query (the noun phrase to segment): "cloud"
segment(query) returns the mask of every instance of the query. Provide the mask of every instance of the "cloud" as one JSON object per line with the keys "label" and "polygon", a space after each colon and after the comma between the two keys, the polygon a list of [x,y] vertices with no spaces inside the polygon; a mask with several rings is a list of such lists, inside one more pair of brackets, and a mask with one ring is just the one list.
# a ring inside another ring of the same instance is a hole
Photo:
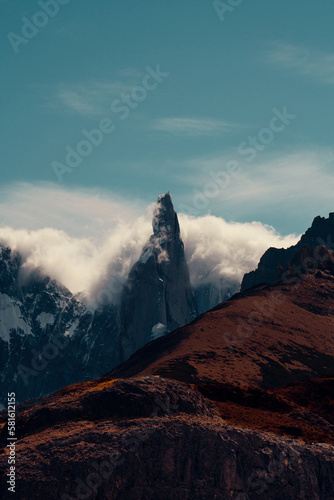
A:
{"label": "cloud", "polygon": [[110,263],[115,263],[118,274],[125,275],[139,256],[142,248],[151,233],[151,222],[154,206],[150,205],[146,210],[144,204],[137,201],[129,202],[121,199],[115,195],[97,190],[67,190],[51,184],[38,185],[18,184],[9,188],[0,190],[0,212],[2,216],[0,220],[0,241],[7,243],[14,250],[18,250],[23,256],[27,270],[40,269],[42,273],[61,282],[73,292],[89,291],[106,275]]}
{"label": "cloud", "polygon": [[64,83],[52,86],[30,84],[29,87],[42,94],[44,101],[43,106],[46,108],[59,109],[86,116],[95,117],[110,112],[110,106],[113,100],[117,99],[124,93],[128,93],[143,77],[144,73],[132,68],[125,68],[118,72],[116,77],[111,81],[103,81],[93,80],[71,84]]}
{"label": "cloud", "polygon": [[121,81],[115,81],[110,83],[102,82],[93,82],[86,84],[80,84],[68,87],[63,86],[58,89],[57,94],[57,100],[60,105],[72,111],[83,115],[98,116],[106,112],[113,100],[117,98],[123,93],[126,93],[132,88]]}
{"label": "cloud", "polygon": [[[16,186],[0,204],[0,211],[8,216],[12,224],[0,228],[0,241],[6,242],[13,250],[18,250],[23,256],[25,268],[29,271],[39,268],[44,274],[58,280],[74,292],[84,291],[95,298],[104,293],[107,281],[109,289],[114,290],[124,280],[133,264],[137,261],[145,244],[152,233],[152,220],[155,204],[151,204],[146,208],[140,203],[117,199],[112,193],[100,195],[94,191],[72,191],[50,185],[36,186],[26,184]],[[243,223],[228,222],[221,218],[208,215],[198,218],[179,214],[181,231],[189,264],[191,280],[196,286],[210,282],[218,284],[239,284],[244,273],[254,268],[263,252],[270,246],[288,246],[296,242],[297,237],[293,235],[283,237],[276,233],[274,229],[259,222]],[[73,220],[80,216],[79,225]],[[25,228],[25,222],[29,223],[30,229]]]}
{"label": "cloud", "polygon": [[153,130],[171,133],[175,135],[198,136],[213,136],[228,132],[236,125],[224,121],[205,118],[176,118],[167,118],[156,120],[152,125]]}
{"label": "cloud", "polygon": [[273,47],[269,52],[268,57],[268,62],[291,70],[298,74],[311,78],[324,84],[330,85],[334,84],[334,53],[327,53],[301,46],[289,44],[284,42],[276,42]]}
{"label": "cloud", "polygon": [[0,228],[0,241],[4,242],[11,248],[18,251],[22,255],[24,262],[24,268],[28,274],[38,268],[43,274],[59,281],[74,293],[87,292],[89,296],[93,291],[98,292],[98,284],[104,282],[108,271],[114,278],[126,276],[132,266],[138,258],[142,248],[150,233],[150,221],[144,216],[135,220],[133,224],[119,225],[99,244],[87,238],[72,237],[64,231],[48,228],[32,231],[22,230],[16,230],[8,227]]}
{"label": "cloud", "polygon": [[180,214],[180,224],[182,236],[185,246],[186,255],[189,267],[191,282],[196,286],[211,283],[217,286],[240,284],[244,274],[257,267],[258,262],[263,253],[271,246],[286,248],[296,243],[300,237],[295,235],[282,236],[277,233],[273,227],[257,222],[244,223],[228,222],[221,218],[210,215],[196,217]]}
{"label": "cloud", "polygon": [[238,178],[237,182],[229,187],[228,197],[235,205],[239,203],[243,206],[260,206],[264,209],[279,203],[289,209],[308,203],[312,206],[313,201],[327,202],[332,203],[334,186],[334,177],[331,171],[333,165],[334,155],[330,149],[321,151],[301,151],[277,157],[264,157],[250,168],[244,167]]}
{"label": "cloud", "polygon": [[[267,217],[270,213],[270,221],[281,219],[281,224],[286,226],[297,215],[308,223],[317,215],[327,215],[333,208],[334,175],[333,174],[334,150],[330,148],[319,148],[315,150],[304,150],[283,154],[261,152],[253,162],[249,163],[236,151],[225,155],[194,158],[187,160],[178,178],[179,184],[185,185],[187,189],[179,209],[186,205],[184,212],[193,215],[201,215],[212,212],[225,213],[236,219],[240,218],[244,219],[246,214],[252,220]],[[230,161],[239,162],[240,172],[226,175],[228,165]],[[215,181],[221,175],[222,186]]]}
{"label": "cloud", "polygon": [[98,241],[120,224],[131,223],[138,215],[138,211],[145,214],[146,203],[140,200],[127,201],[107,190],[92,188],[67,189],[54,183],[40,183],[36,184],[24,183],[16,183],[15,185],[0,187],[0,224],[19,229],[35,230],[49,227],[65,231],[73,236],[84,237]]}

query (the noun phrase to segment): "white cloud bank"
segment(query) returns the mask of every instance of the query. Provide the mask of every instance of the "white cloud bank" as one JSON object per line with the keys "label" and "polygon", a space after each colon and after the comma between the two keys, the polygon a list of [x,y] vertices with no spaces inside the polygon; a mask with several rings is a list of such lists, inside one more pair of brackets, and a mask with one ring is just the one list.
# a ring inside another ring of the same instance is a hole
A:
{"label": "white cloud bank", "polygon": [[196,217],[180,214],[180,225],[189,267],[191,281],[196,287],[200,284],[213,283],[218,286],[221,281],[231,284],[240,283],[244,274],[255,268],[262,254],[271,246],[285,248],[298,242],[299,236],[294,235],[282,236],[276,233],[273,227],[257,222],[244,223],[228,222],[221,218],[210,215]]}
{"label": "white cloud bank", "polygon": [[[136,203],[129,207],[129,201],[119,200],[115,201],[115,197],[99,196],[95,191],[71,192],[51,185],[31,186],[26,184],[17,186],[6,199],[0,202],[0,213],[4,214],[8,222],[7,226],[0,227],[0,240],[22,254],[26,268],[30,270],[38,268],[45,274],[60,281],[73,292],[97,290],[97,285],[105,280],[107,271],[117,277],[126,276],[132,266],[140,255],[142,249],[152,232],[151,222],[153,213],[154,204],[149,205],[146,212],[142,206],[135,211]],[[281,236],[272,228],[259,222],[244,223],[228,222],[221,218],[209,215],[197,218],[179,214],[181,232],[189,264],[191,280],[194,285],[223,281],[234,284],[241,281],[243,274],[255,268],[261,255],[270,246],[286,247],[295,243],[298,239],[295,235]],[[25,222],[31,227],[24,230]],[[80,216],[80,224],[74,221]]]}

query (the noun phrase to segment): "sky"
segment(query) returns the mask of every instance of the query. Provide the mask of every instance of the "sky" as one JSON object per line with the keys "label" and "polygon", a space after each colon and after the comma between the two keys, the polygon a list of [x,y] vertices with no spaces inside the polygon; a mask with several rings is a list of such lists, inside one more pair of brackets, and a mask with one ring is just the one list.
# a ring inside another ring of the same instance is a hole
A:
{"label": "sky", "polygon": [[0,224],[16,229],[40,230],[46,227],[65,232],[72,238],[100,237],[121,220],[131,221],[147,216],[147,210],[161,193],[170,191],[177,211],[202,222],[207,217],[216,217],[232,225],[260,223],[281,236],[298,235],[307,229],[316,215],[327,216],[334,208],[334,158],[333,135],[334,37],[332,26],[334,1],[296,0],[292,1],[230,0],[226,1],[186,0],[153,1],[65,0],[1,0],[1,131]]}

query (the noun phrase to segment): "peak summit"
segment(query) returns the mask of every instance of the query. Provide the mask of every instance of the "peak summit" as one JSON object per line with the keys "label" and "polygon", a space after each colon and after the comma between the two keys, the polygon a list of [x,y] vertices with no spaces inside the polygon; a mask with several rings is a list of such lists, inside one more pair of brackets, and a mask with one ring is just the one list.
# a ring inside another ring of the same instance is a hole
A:
{"label": "peak summit", "polygon": [[320,240],[326,241],[330,237],[334,237],[334,213],[329,213],[329,218],[318,216],[314,218],[312,225],[301,238],[301,242],[304,243],[304,242],[308,243],[310,238],[318,240],[318,244],[323,242]]}
{"label": "peak summit", "polygon": [[159,195],[156,208],[154,212],[152,224],[153,228],[154,236],[160,236],[168,234],[175,234],[179,235],[180,231],[179,226],[177,215],[174,209],[173,203],[171,197],[169,190],[165,195]]}
{"label": "peak summit", "polygon": [[301,262],[306,262],[301,253],[306,247],[308,253],[311,249],[311,253],[308,257],[308,260],[313,259],[317,267],[322,261],[319,257],[319,252],[315,252],[316,248],[320,245],[325,247],[329,250],[334,250],[334,214],[332,211],[327,218],[319,216],[315,217],[311,225],[296,244],[286,249],[270,248],[263,254],[259,262],[257,269],[245,274],[241,286],[241,292],[261,283],[274,283],[281,278],[282,272],[278,270],[286,269],[289,264],[297,264],[302,268]]}
{"label": "peak summit", "polygon": [[166,205],[170,205],[173,207],[171,196],[171,194],[169,190],[167,193],[159,195],[158,198],[157,202]]}

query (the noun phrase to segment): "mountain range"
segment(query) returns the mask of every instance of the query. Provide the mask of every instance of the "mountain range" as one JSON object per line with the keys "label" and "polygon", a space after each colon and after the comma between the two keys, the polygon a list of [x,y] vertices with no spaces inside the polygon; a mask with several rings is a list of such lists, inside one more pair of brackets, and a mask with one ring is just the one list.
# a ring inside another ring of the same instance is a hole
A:
{"label": "mountain range", "polygon": [[[18,402],[47,394],[69,384],[98,377],[120,364],[147,343],[189,323],[201,314],[224,301],[232,292],[224,282],[219,289],[216,283],[192,287],[190,280],[178,219],[169,193],[159,196],[152,221],[153,233],[142,250],[140,257],[123,279],[111,300],[97,302],[94,308],[90,307],[82,294],[73,294],[61,284],[42,274],[37,270],[27,274],[21,254],[0,243],[0,375],[3,388],[0,392],[0,403],[4,407],[5,387],[9,387],[16,392]],[[269,248],[263,255],[256,270],[245,275],[241,284],[241,292],[261,283],[274,284],[294,269],[301,273],[305,272],[300,263],[301,258],[303,266],[315,264],[322,258],[316,252],[322,246],[332,249],[334,239],[334,213],[327,218],[316,217],[311,226],[296,245],[286,249]],[[106,278],[95,291],[95,297],[103,296],[103,289],[109,292],[112,279],[111,272],[106,269]],[[307,261],[301,252],[308,253]],[[238,329],[242,330],[242,320]]]}
{"label": "mountain range", "polygon": [[3,407],[7,387],[16,392],[18,402],[44,395],[72,383],[98,377],[123,361],[146,343],[190,322],[201,312],[217,304],[225,295],[225,291],[218,290],[216,285],[192,288],[177,216],[169,193],[159,196],[152,221],[153,234],[142,250],[140,257],[120,283],[112,299],[105,300],[104,293],[110,294],[110,289],[114,290],[113,277],[106,272],[106,278],[95,291],[95,307],[90,306],[83,294],[73,294],[61,284],[37,271],[27,274],[21,254],[0,243],[0,375],[2,383],[0,401]]}
{"label": "mountain range", "polygon": [[[180,500],[254,500],[260,498],[271,500],[334,500],[334,255],[332,244],[334,233],[334,213],[327,218],[317,217],[296,245],[286,249],[269,248],[261,258],[257,269],[245,275],[239,292],[204,312],[199,312],[209,297],[218,297],[217,289],[192,289],[177,216],[168,193],[159,197],[153,220],[153,233],[123,283],[116,301],[89,310],[80,294],[75,296],[58,283],[36,272],[27,277],[20,255],[3,246],[0,259],[1,310],[0,317],[2,378],[6,391],[17,391],[19,403],[16,409],[16,453],[20,457],[17,493],[22,500],[41,498],[68,500],[90,498],[112,500]],[[7,491],[7,414],[5,410],[0,413],[0,482],[4,498],[12,498]]]}
{"label": "mountain range", "polygon": [[[63,499],[91,498],[113,500],[189,499],[254,500],[259,498],[297,500],[334,500],[334,253],[323,246],[317,248],[318,262],[311,268],[303,264],[310,256],[310,249],[299,251],[299,267],[287,266],[287,274],[275,284],[262,284],[240,293],[181,327],[148,343],[104,377],[68,386],[51,395],[23,403],[17,407],[16,446],[20,461],[19,497],[25,500],[38,498]],[[0,452],[6,459],[7,414],[0,413]],[[6,466],[0,464],[1,484],[5,492]]]}

